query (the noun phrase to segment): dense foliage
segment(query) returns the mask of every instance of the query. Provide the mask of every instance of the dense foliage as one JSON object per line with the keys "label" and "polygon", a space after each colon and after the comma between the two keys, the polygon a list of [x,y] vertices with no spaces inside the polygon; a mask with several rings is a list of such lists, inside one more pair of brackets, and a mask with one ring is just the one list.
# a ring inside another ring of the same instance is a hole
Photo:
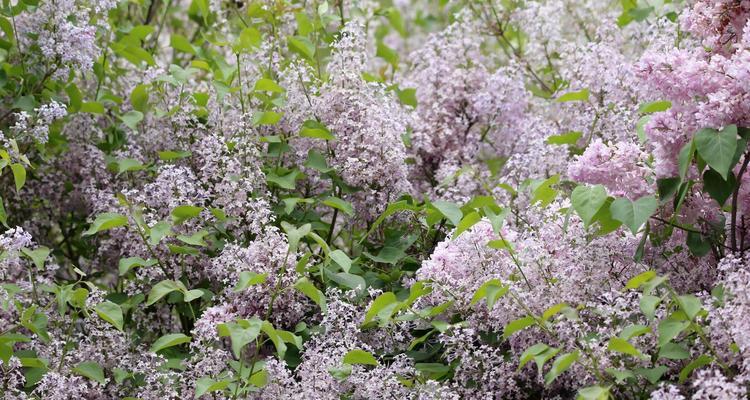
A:
{"label": "dense foliage", "polygon": [[129,0],[5,0],[0,10],[0,399],[512,399],[516,398],[643,399],[747,399],[750,377],[750,0]]}

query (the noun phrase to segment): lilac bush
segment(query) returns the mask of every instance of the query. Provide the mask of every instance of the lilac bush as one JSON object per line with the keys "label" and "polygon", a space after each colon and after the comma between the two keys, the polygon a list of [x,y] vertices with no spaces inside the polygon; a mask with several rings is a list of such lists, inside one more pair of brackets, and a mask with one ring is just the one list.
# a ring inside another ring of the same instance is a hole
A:
{"label": "lilac bush", "polygon": [[750,146],[750,0],[485,0],[299,0],[209,1],[19,0],[0,7],[0,399],[446,399],[742,399],[750,397]]}

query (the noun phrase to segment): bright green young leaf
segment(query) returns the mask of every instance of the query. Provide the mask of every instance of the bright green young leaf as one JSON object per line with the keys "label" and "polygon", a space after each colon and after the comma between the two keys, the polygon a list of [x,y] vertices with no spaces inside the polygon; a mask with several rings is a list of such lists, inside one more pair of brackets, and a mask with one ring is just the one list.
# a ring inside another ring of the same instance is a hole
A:
{"label": "bright green young leaf", "polygon": [[95,381],[103,385],[105,382],[104,372],[102,368],[98,363],[92,362],[82,362],[77,365],[72,371],[76,374],[87,378]]}
{"label": "bright green young leaf", "polygon": [[18,163],[14,163],[10,165],[14,179],[16,192],[20,190],[24,185],[26,180],[26,169],[22,164]]}
{"label": "bright green young leaf", "polygon": [[574,189],[571,195],[572,206],[587,226],[591,223],[594,217],[599,211],[605,203],[607,199],[607,192],[603,185],[597,185],[595,186],[579,186]]}
{"label": "bright green young leaf", "polygon": [[163,280],[155,285],[151,290],[148,295],[148,299],[145,305],[149,306],[160,300],[162,298],[172,292],[177,291],[184,291],[184,285],[179,282],[171,280]]}
{"label": "bright green young leaf", "polygon": [[658,326],[658,345],[660,348],[675,338],[684,330],[690,325],[687,321],[679,321],[668,319],[660,322]]}
{"label": "bright green young leaf", "polygon": [[341,267],[343,271],[348,273],[352,265],[352,260],[342,251],[337,249],[330,253],[330,258],[334,261]]}
{"label": "bright green young leaf", "polygon": [[737,129],[736,125],[730,125],[719,131],[714,129],[706,128],[699,130],[695,135],[694,140],[697,152],[707,164],[721,175],[724,180],[728,180],[728,174],[732,166],[738,142]]}
{"label": "bright green young leaf", "polygon": [[342,363],[354,365],[355,364],[372,365],[377,367],[378,363],[374,356],[370,353],[366,351],[359,349],[355,349],[346,353],[342,360]]}
{"label": "bright green young leaf", "polygon": [[204,395],[208,393],[225,390],[229,385],[230,381],[225,380],[219,381],[215,381],[208,377],[204,377],[196,380],[195,387],[195,399],[199,399]]}
{"label": "bright green young leaf", "polygon": [[453,234],[452,239],[454,240],[458,237],[464,232],[468,230],[481,220],[481,216],[478,212],[474,211],[465,216],[460,222],[457,226]]}
{"label": "bright green young leaf", "polygon": [[354,216],[354,209],[350,203],[337,197],[328,196],[322,203],[328,206],[338,210],[351,217]]}
{"label": "bright green young leaf", "polygon": [[618,198],[611,204],[610,209],[612,217],[630,228],[633,234],[637,233],[641,226],[646,223],[651,216],[656,212],[658,206],[658,202],[656,198],[652,196],[645,196],[633,202],[625,198]]}
{"label": "bright green young leaf", "polygon": [[614,337],[609,340],[607,349],[612,351],[629,355],[639,358],[645,358],[645,356],[636,348],[626,340],[618,337]]}
{"label": "bright green young leaf", "polygon": [[44,246],[40,246],[36,249],[32,250],[25,248],[20,249],[24,255],[30,259],[39,270],[43,269],[46,261],[51,251],[50,249]]}
{"label": "bright green young leaf", "polygon": [[121,307],[117,304],[110,301],[104,301],[96,306],[95,309],[99,317],[113,325],[116,328],[121,331],[123,330],[123,315]]}
{"label": "bright green young leaf", "polygon": [[92,223],[89,229],[82,234],[85,236],[93,235],[93,234],[111,229],[118,227],[124,226],[128,224],[128,220],[125,216],[115,213],[104,213],[98,215],[96,219]]}
{"label": "bright green young leaf", "polygon": [[556,358],[548,373],[545,376],[545,384],[547,385],[551,384],[554,380],[567,370],[579,358],[580,354],[577,350],[576,352],[566,353],[561,355]]}
{"label": "bright green young leaf", "polygon": [[457,205],[451,202],[445,201],[436,201],[431,203],[440,213],[456,227],[460,224],[463,214],[460,209]]}
{"label": "bright green young leaf", "polygon": [[295,283],[294,287],[309,298],[318,305],[323,313],[327,313],[327,304],[325,296],[322,292],[318,289],[306,278],[301,278]]}
{"label": "bright green young leaf", "polygon": [[563,102],[584,101],[588,101],[590,93],[588,89],[583,89],[579,91],[569,92],[564,94],[556,99],[557,102]]}
{"label": "bright green young leaf", "polygon": [[267,280],[268,273],[263,273],[259,274],[251,271],[242,271],[239,276],[239,281],[237,285],[234,289],[234,292],[239,292],[244,290],[252,286],[263,283]]}
{"label": "bright green young leaf", "polygon": [[536,322],[535,318],[531,316],[527,316],[522,318],[515,320],[509,323],[504,327],[503,336],[504,339],[507,339],[515,333],[525,329],[535,324]]}

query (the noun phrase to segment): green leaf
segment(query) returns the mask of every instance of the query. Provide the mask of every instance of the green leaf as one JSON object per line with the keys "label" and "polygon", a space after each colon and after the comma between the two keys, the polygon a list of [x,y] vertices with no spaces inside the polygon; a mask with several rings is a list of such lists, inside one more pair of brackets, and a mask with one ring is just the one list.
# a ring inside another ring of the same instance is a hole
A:
{"label": "green leaf", "polygon": [[159,151],[158,153],[160,160],[165,161],[171,161],[186,158],[191,156],[193,154],[189,151],[173,150],[167,150],[165,151]]}
{"label": "green leaf", "polygon": [[192,338],[181,333],[172,333],[163,336],[154,342],[149,351],[156,353],[163,349],[175,346],[180,344],[190,342]]}
{"label": "green leaf", "polygon": [[84,112],[94,114],[104,114],[104,106],[100,103],[93,101],[89,101],[81,104],[81,112]]}
{"label": "green leaf", "polygon": [[316,303],[320,307],[322,312],[325,313],[327,312],[327,304],[326,299],[324,294],[311,283],[308,279],[303,277],[298,280],[293,287],[298,290]]}
{"label": "green leaf", "polygon": [[643,272],[628,280],[626,284],[625,289],[636,289],[645,283],[656,277],[656,271],[649,270],[644,272]]}
{"label": "green leaf", "polygon": [[681,371],[679,375],[679,383],[682,384],[687,380],[694,370],[710,364],[713,362],[713,357],[703,354],[691,362],[685,367]]}
{"label": "green leaf", "polygon": [[515,333],[535,324],[536,322],[535,318],[531,316],[527,316],[522,318],[515,320],[507,324],[504,328],[503,334],[503,338],[507,340],[511,336]]}
{"label": "green leaf", "polygon": [[696,296],[692,295],[682,295],[677,298],[679,306],[683,310],[690,320],[694,319],[702,309],[702,304]]}
{"label": "green leaf", "polygon": [[454,240],[481,220],[481,216],[478,212],[474,211],[465,216],[460,222],[457,226],[455,231],[453,234],[452,239]]}
{"label": "green leaf", "polygon": [[201,297],[205,294],[204,289],[192,289],[194,290],[189,290],[185,292],[184,293],[183,299],[185,303],[189,303],[194,300]]}
{"label": "green leaf", "polygon": [[723,206],[726,201],[733,193],[736,185],[736,180],[733,173],[730,171],[727,175],[726,181],[719,173],[712,169],[708,169],[703,173],[704,188],[709,195],[717,201],[720,206]]}
{"label": "green leaf", "polygon": [[471,301],[471,305],[474,305],[482,299],[486,299],[486,303],[489,310],[491,310],[498,299],[503,296],[509,291],[509,287],[505,285],[498,279],[493,279],[486,282],[479,287],[473,296]]}
{"label": "green leaf", "polygon": [[691,165],[694,158],[696,149],[695,140],[692,140],[682,147],[678,155],[679,176],[682,181],[684,181],[686,177]]}
{"label": "green leaf", "polygon": [[215,381],[208,377],[203,377],[196,380],[195,389],[195,398],[197,399],[208,393],[219,391],[226,389],[229,385],[230,381],[225,380],[219,381]]}
{"label": "green leaf", "polygon": [[50,249],[44,246],[41,246],[36,249],[32,250],[25,248],[21,249],[22,253],[30,259],[31,259],[35,266],[40,270],[44,268],[45,261],[47,260],[51,251]]}
{"label": "green leaf", "polygon": [[556,174],[545,180],[540,182],[534,187],[532,192],[533,196],[530,203],[534,204],[540,202],[541,206],[545,207],[548,205],[557,197],[558,191],[552,188],[551,186],[557,184],[560,179],[560,175]]}
{"label": "green leaf", "polygon": [[460,224],[463,214],[458,206],[454,203],[446,201],[436,201],[432,202],[432,206],[436,209],[447,219],[456,227]]}
{"label": "green leaf", "polygon": [[326,126],[319,122],[315,120],[306,120],[303,124],[300,130],[299,135],[303,137],[317,138],[327,140],[333,140],[335,139],[334,135],[330,132]]}
{"label": "green leaf", "polygon": [[588,101],[590,93],[588,89],[581,89],[583,90],[573,92],[569,92],[561,96],[556,99],[557,102],[563,102],[584,101]]}
{"label": "green leaf", "polygon": [[111,229],[118,227],[124,226],[128,224],[128,218],[120,214],[114,213],[104,213],[97,216],[97,217],[91,225],[89,229],[82,234],[85,236],[93,235],[93,234]]}
{"label": "green leaf", "polygon": [[610,397],[610,392],[608,387],[596,386],[588,386],[590,387],[583,388],[579,390],[577,395],[576,400],[608,400]]}
{"label": "green leaf", "polygon": [[690,352],[683,346],[673,342],[669,342],[662,346],[659,352],[659,358],[662,358],[674,360],[681,360],[686,359],[690,357]]}
{"label": "green leaf", "polygon": [[181,224],[183,222],[189,219],[199,216],[203,208],[201,207],[190,205],[182,205],[174,208],[171,213],[172,218],[175,225]]}
{"label": "green leaf", "polygon": [[532,360],[537,356],[542,353],[546,351],[551,347],[543,343],[538,343],[526,349],[521,355],[519,361],[519,365],[516,371],[520,371],[526,364]]}
{"label": "green leaf", "polygon": [[283,93],[285,90],[274,81],[266,78],[262,78],[255,82],[254,89],[256,91],[263,91],[279,93]]}
{"label": "green leaf", "polygon": [[326,198],[322,203],[328,206],[341,211],[350,217],[354,217],[354,209],[350,203],[337,197],[331,197]]}
{"label": "green leaf", "polygon": [[190,54],[195,55],[197,54],[195,48],[185,36],[178,34],[172,34],[170,38],[170,46],[176,50],[186,53]]}
{"label": "green leaf", "polygon": [[235,323],[222,323],[217,326],[217,329],[220,337],[230,337],[231,341],[232,350],[235,357],[239,358],[243,347],[257,338],[262,328],[262,321],[256,318],[253,318],[249,320],[239,320]]}
{"label": "green leaf", "polygon": [[133,130],[136,130],[138,124],[143,120],[144,116],[142,112],[134,110],[132,110],[118,117],[122,120],[122,122],[127,126]]}
{"label": "green leaf", "polygon": [[390,48],[381,41],[378,41],[376,45],[376,56],[382,58],[392,66],[395,68],[399,65],[399,57],[398,53],[394,50]]}
{"label": "green leaf", "polygon": [[397,96],[400,102],[405,105],[411,106],[412,108],[416,108],[418,105],[418,101],[416,95],[416,89],[412,88],[407,88],[402,90],[397,90]]}
{"label": "green leaf", "polygon": [[235,53],[248,53],[252,52],[254,48],[258,47],[262,43],[262,38],[261,34],[257,29],[250,27],[245,27],[241,32],[235,43],[233,44],[232,48]]}
{"label": "green leaf", "polygon": [[99,304],[95,307],[95,310],[99,316],[99,317],[113,325],[116,328],[121,331],[123,330],[123,322],[124,322],[122,310],[120,306],[110,301],[106,301]]}
{"label": "green leaf", "polygon": [[645,196],[635,201],[631,201],[627,199],[623,198],[616,199],[609,208],[613,218],[625,224],[631,231],[635,235],[638,231],[655,212],[660,203],[652,196]]}
{"label": "green leaf", "polygon": [[234,292],[239,292],[244,290],[251,286],[263,283],[267,280],[268,273],[264,273],[260,274],[250,271],[242,271],[239,276],[239,281],[237,285],[234,289]]}
{"label": "green leaf", "polygon": [[90,379],[95,381],[101,384],[105,384],[105,380],[104,373],[102,367],[98,363],[92,362],[82,362],[77,365],[72,371],[76,374]]}
{"label": "green leaf", "polygon": [[289,49],[296,53],[300,55],[304,58],[309,61],[313,61],[315,54],[315,46],[308,38],[300,36],[291,36],[287,38],[287,42]]}
{"label": "green leaf", "polygon": [[711,239],[703,236],[701,233],[697,232],[689,231],[687,234],[686,243],[689,250],[691,254],[697,257],[703,257],[711,251]]}
{"label": "green leaf", "polygon": [[582,136],[582,132],[578,131],[573,131],[562,134],[549,136],[544,142],[551,145],[576,145],[578,141]]}
{"label": "green leaf", "polygon": [[299,170],[295,169],[285,175],[280,176],[273,172],[268,172],[266,179],[268,182],[273,183],[280,187],[284,189],[293,190],[296,188],[296,181],[302,173]]}
{"label": "green leaf", "polygon": [[667,319],[659,323],[658,328],[658,346],[661,347],[665,345],[675,338],[684,330],[689,326],[689,322]]}
{"label": "green leaf", "polygon": [[657,384],[663,375],[668,369],[666,366],[660,366],[662,365],[652,368],[648,369],[644,368],[636,368],[635,372],[642,376],[646,377],[647,380],[652,384]]}
{"label": "green leaf", "polygon": [[597,185],[595,186],[579,186],[574,189],[571,195],[572,206],[581,218],[586,226],[588,226],[607,200],[607,192],[603,185]]}
{"label": "green leaf", "polygon": [[269,321],[263,321],[261,329],[272,341],[275,347],[277,352],[277,356],[281,359],[283,359],[287,349],[287,347],[277,330],[273,326]]}
{"label": "green leaf", "polygon": [[148,91],[149,85],[141,84],[136,86],[133,90],[130,95],[130,102],[134,109],[138,111],[144,113],[148,107],[149,95]]}
{"label": "green leaf", "polygon": [[664,201],[670,198],[676,194],[678,190],[681,183],[680,178],[677,177],[673,178],[669,178],[657,179],[657,185],[659,197],[659,201]]}
{"label": "green leaf", "polygon": [[168,294],[175,291],[184,291],[184,285],[176,281],[170,280],[163,280],[154,286],[149,293],[147,303],[144,305],[149,306],[155,303]]}
{"label": "green leaf", "polygon": [[175,238],[178,240],[189,245],[196,246],[204,247],[209,245],[202,239],[208,234],[208,230],[201,230],[189,236],[187,235],[179,235]]}
{"label": "green leaf", "polygon": [[7,213],[5,209],[4,204],[2,197],[0,197],[0,221],[4,226],[8,227],[7,220]]}
{"label": "green leaf", "polygon": [[734,125],[726,126],[721,132],[714,129],[706,128],[702,129],[697,132],[694,138],[697,152],[708,165],[721,175],[724,180],[728,180],[728,175],[733,165],[733,161],[737,146],[737,127]]}
{"label": "green leaf", "polygon": [[346,353],[342,360],[342,363],[354,365],[355,364],[372,365],[377,367],[378,363],[374,356],[370,353],[366,351],[359,349],[354,349]]}
{"label": "green leaf", "polygon": [[567,370],[579,357],[579,351],[568,353],[558,356],[555,360],[549,371],[545,376],[545,384],[547,385],[551,384],[554,380]]}
{"label": "green leaf", "polygon": [[331,252],[329,256],[334,261],[341,267],[343,271],[348,273],[350,269],[352,264],[352,260],[342,251],[337,249]]}
{"label": "green leaf", "polygon": [[639,301],[640,309],[649,320],[653,319],[655,315],[655,310],[659,303],[661,302],[661,298],[656,296],[650,295],[643,295]]}
{"label": "green leaf", "polygon": [[[149,243],[153,246],[157,245],[163,238],[167,236],[172,234],[171,229],[171,224],[165,221],[160,221],[153,226],[149,230]],[[180,213],[181,216],[178,218],[174,217],[173,213],[173,219],[180,220],[185,215]]]}
{"label": "green leaf", "polygon": [[614,337],[609,340],[607,349],[616,352],[634,356],[642,359],[647,358],[641,352],[626,340],[618,337]]}
{"label": "green leaf", "polygon": [[637,324],[634,324],[626,326],[618,336],[625,340],[630,340],[631,338],[641,336],[651,332],[651,328],[649,326]]}
{"label": "green leaf", "polygon": [[268,126],[277,124],[280,120],[282,118],[283,114],[272,111],[259,111],[254,114],[252,120],[253,126]]}
{"label": "green leaf", "polygon": [[399,304],[395,294],[391,292],[386,292],[379,295],[371,304],[365,315],[362,326],[366,325],[377,317],[381,320],[381,326],[384,326],[390,319],[394,310]]}
{"label": "green leaf", "polygon": [[15,184],[15,188],[17,192],[24,186],[26,179],[26,169],[22,164],[18,163],[14,163],[10,165],[14,179]]}
{"label": "green leaf", "polygon": [[644,114],[650,114],[658,112],[662,112],[667,110],[671,108],[672,104],[670,101],[654,101],[643,104],[639,107],[639,113]]}

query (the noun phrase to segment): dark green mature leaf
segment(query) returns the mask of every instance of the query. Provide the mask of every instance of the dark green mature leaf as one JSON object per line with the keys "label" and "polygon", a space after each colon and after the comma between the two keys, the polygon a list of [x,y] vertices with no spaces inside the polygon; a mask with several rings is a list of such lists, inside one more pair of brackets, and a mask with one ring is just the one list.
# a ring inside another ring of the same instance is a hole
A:
{"label": "dark green mature leaf", "polygon": [[726,181],[719,173],[712,169],[708,169],[703,173],[704,188],[709,195],[718,202],[720,206],[723,206],[726,201],[733,193],[736,185],[736,180],[733,173],[730,171],[727,175]]}

